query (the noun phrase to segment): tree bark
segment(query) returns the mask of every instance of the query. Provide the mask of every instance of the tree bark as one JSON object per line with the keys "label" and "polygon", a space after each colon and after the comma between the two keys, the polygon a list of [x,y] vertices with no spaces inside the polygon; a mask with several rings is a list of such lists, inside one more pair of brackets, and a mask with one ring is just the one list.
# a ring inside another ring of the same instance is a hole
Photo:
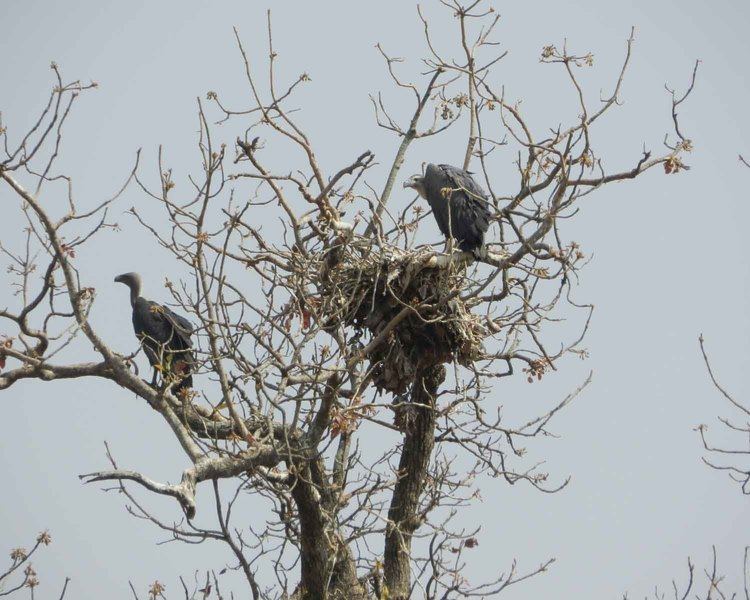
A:
{"label": "tree bark", "polygon": [[423,518],[419,514],[420,500],[434,444],[435,418],[435,398],[437,389],[445,377],[445,370],[442,364],[421,369],[417,374],[411,394],[411,402],[399,408],[402,414],[397,416],[403,425],[405,435],[399,465],[399,479],[395,487],[389,511],[384,554],[384,578],[389,600],[404,600],[409,597],[411,588],[411,576],[410,563],[412,535],[421,524]]}
{"label": "tree bark", "polygon": [[338,529],[331,503],[327,497],[330,487],[325,480],[325,473],[320,457],[315,457],[306,462],[300,461],[301,471],[292,485],[292,495],[297,506],[300,526],[301,562],[301,582],[293,597],[303,600],[363,600],[367,598],[367,592],[357,578],[355,563],[349,550]]}

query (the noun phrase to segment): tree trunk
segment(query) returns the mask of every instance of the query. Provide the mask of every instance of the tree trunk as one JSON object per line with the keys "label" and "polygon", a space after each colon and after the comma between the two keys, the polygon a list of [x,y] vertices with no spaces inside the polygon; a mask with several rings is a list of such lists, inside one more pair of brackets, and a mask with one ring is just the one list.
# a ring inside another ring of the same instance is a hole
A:
{"label": "tree trunk", "polygon": [[426,475],[434,445],[435,413],[434,409],[436,390],[445,377],[445,368],[441,365],[419,369],[411,394],[411,403],[399,408],[402,414],[397,416],[403,427],[405,435],[399,465],[399,479],[395,487],[389,511],[384,556],[384,576],[389,600],[403,600],[409,597],[411,586],[410,558],[413,532],[421,525],[421,518],[418,512]]}
{"label": "tree trunk", "polygon": [[301,565],[301,582],[293,597],[303,600],[363,600],[367,598],[366,591],[357,579],[356,568],[350,552],[337,528],[335,516],[329,509],[330,505],[326,497],[328,484],[324,481],[325,473],[318,457],[307,462],[301,461],[295,465],[302,471],[292,486],[291,492],[297,506],[300,525]]}

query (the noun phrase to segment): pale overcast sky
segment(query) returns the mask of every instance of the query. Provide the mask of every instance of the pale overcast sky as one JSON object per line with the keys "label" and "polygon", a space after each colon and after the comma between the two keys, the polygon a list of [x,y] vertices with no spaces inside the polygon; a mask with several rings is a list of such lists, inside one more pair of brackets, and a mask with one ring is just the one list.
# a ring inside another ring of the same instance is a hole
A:
{"label": "pale overcast sky", "polygon": [[[483,501],[461,516],[469,526],[481,525],[480,544],[466,571],[471,578],[506,569],[514,556],[524,570],[555,556],[557,561],[547,574],[509,590],[506,598],[637,598],[686,575],[686,557],[706,566],[714,544],[729,582],[740,586],[742,549],[748,542],[748,501],[725,476],[705,468],[695,426],[728,412],[710,385],[701,360],[696,336],[703,331],[719,377],[738,398],[749,398],[750,321],[747,308],[750,273],[746,253],[749,170],[738,165],[737,154],[750,151],[747,67],[750,2],[543,0],[494,3],[502,18],[497,37],[509,54],[495,70],[493,83],[521,104],[537,131],[576,117],[575,99],[559,74],[538,61],[542,46],[567,40],[570,48],[595,54],[595,67],[581,75],[591,98],[612,88],[631,25],[637,30],[631,68],[623,89],[623,102],[598,129],[599,151],[611,169],[632,168],[643,147],[657,150],[671,125],[665,83],[683,88],[696,58],[703,60],[694,94],[681,112],[683,128],[695,145],[690,172],[668,177],[660,169],[590,196],[568,231],[594,259],[583,272],[577,298],[597,305],[587,345],[591,357],[535,384],[504,380],[497,393],[510,416],[526,414],[563,397],[593,369],[595,381],[553,426],[560,439],[529,442],[529,453],[545,460],[554,480],[573,475],[568,489],[549,496],[495,479],[481,483]],[[49,61],[56,60],[67,78],[95,79],[101,88],[82,99],[68,125],[63,167],[74,177],[80,204],[90,206],[116,189],[142,147],[145,173],[156,174],[155,151],[161,143],[178,178],[197,166],[195,98],[213,89],[238,105],[247,91],[231,28],[236,25],[253,56],[264,59],[265,9],[272,4],[282,74],[310,73],[312,80],[301,96],[303,120],[325,166],[331,171],[368,148],[386,165],[398,142],[374,125],[368,94],[383,89],[402,117],[412,108],[391,88],[374,43],[380,42],[394,55],[418,59],[426,54],[414,3],[407,1],[356,2],[161,1],[4,0],[0,13],[0,109],[9,128],[22,130],[39,111],[50,83]],[[155,545],[164,535],[127,515],[120,497],[80,483],[76,475],[106,466],[102,441],[107,440],[122,463],[162,480],[175,480],[186,462],[160,419],[133,396],[105,383],[82,381],[57,386],[20,382],[0,396],[0,553],[26,543],[41,529],[50,528],[55,543],[38,562],[43,581],[40,597],[51,598],[66,575],[73,577],[69,598],[129,598],[128,579],[142,592],[157,577],[178,598],[178,577],[206,567],[221,568],[229,558],[220,546]],[[87,284],[99,290],[93,318],[104,338],[123,352],[134,348],[126,293],[111,278],[122,271],[140,270],[149,296],[160,299],[169,262],[123,211],[146,200],[134,187],[115,208],[123,232],[105,235],[79,262]],[[460,163],[463,152],[455,137],[436,137],[412,151],[402,174],[414,173],[422,161]],[[0,187],[0,238],[18,243],[17,200]],[[427,0],[437,37],[454,36],[452,17]],[[150,503],[172,517],[178,514],[173,500],[147,497]],[[514,154],[493,158],[510,174]],[[0,306],[11,302],[9,289],[0,287]],[[231,129],[220,133],[231,141],[240,131]],[[726,441],[717,425],[712,426],[717,442]]]}

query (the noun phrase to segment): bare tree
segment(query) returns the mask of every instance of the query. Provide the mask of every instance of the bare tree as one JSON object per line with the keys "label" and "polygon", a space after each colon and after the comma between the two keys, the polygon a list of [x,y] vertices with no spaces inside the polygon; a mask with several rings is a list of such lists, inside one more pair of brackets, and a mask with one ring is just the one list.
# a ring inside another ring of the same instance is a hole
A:
{"label": "bare tree", "polygon": [[[750,494],[750,468],[741,464],[740,459],[750,454],[750,448],[728,448],[717,446],[710,442],[707,436],[708,425],[700,424],[695,429],[700,435],[704,450],[722,463],[717,462],[712,458],[702,457],[703,462],[711,468],[728,473],[730,479],[738,483],[743,494]],[[713,558],[710,567],[703,569],[705,592],[698,592],[699,584],[692,561],[688,557],[688,578],[682,587],[673,581],[672,586],[675,600],[684,600],[689,597],[704,598],[708,600],[712,598],[737,598],[740,592],[727,592],[723,575],[718,571],[716,547],[712,547]],[[727,392],[717,379],[706,351],[704,338],[702,334],[698,338],[701,354],[712,384],[737,412],[745,418],[750,417],[750,409]],[[740,434],[747,439],[750,434],[750,421],[740,424],[720,415],[717,420],[728,430]],[[745,598],[750,598],[750,588],[748,584],[748,554],[750,547],[745,547],[743,562],[743,593]],[[666,598],[666,594],[660,593],[657,588],[653,596],[655,600]],[[747,164],[741,155],[740,162]]]}
{"label": "bare tree", "polygon": [[[727,600],[739,597],[739,592],[728,592],[724,576],[719,569],[716,548],[712,546],[712,560],[710,566],[696,572],[694,563],[688,558],[687,563],[688,574],[685,582],[679,583],[673,580],[670,592],[661,591],[657,586],[650,597],[654,600],[686,600],[691,597],[700,600]],[[742,592],[747,600],[750,595],[750,587],[748,587],[748,552],[750,548],[746,547],[743,560],[743,585]],[[625,594],[622,600],[627,600],[629,595]]]}
{"label": "bare tree", "polygon": [[[52,541],[51,536],[47,530],[39,534],[30,550],[22,547],[13,548],[9,553],[10,565],[2,571],[0,566],[0,597],[13,595],[17,597],[27,592],[32,600],[35,596],[35,591],[41,583],[39,575],[33,565],[32,559],[39,549],[50,545]],[[61,600],[65,597],[70,579],[66,578],[58,597]]]}
{"label": "bare tree", "polygon": [[710,456],[721,461],[721,465],[712,458],[701,458],[705,464],[714,469],[727,472],[732,480],[738,482],[743,494],[750,494],[750,466],[741,463],[750,455],[750,408],[733,397],[718,381],[710,363],[705,347],[703,335],[699,335],[699,343],[702,356],[711,381],[714,386],[729,403],[733,409],[746,422],[742,423],[729,418],[720,416],[716,418],[728,430],[742,436],[745,440],[743,448],[727,448],[713,445],[707,437],[708,425],[702,424],[696,427],[700,435],[703,446]]}
{"label": "bare tree", "polygon": [[[454,44],[434,38],[427,14],[418,11],[428,51],[417,84],[401,73],[401,60],[379,48],[397,91],[411,97],[414,109],[404,116],[381,94],[372,96],[377,124],[395,135],[398,145],[384,181],[373,181],[374,155],[366,149],[333,172],[325,173],[291,103],[306,74],[285,85],[278,81],[270,15],[268,19],[268,65],[262,75],[235,32],[252,105],[230,108],[214,91],[198,102],[200,173],[187,179],[189,193],[179,188],[159,151],[159,181],[152,186],[138,168],[138,160],[118,193],[96,206],[77,207],[70,178],[56,172],[63,126],[76,99],[96,84],[65,83],[56,64],[48,104],[31,129],[19,138],[2,128],[5,156],[0,165],[0,179],[17,198],[28,224],[21,240],[1,246],[16,281],[15,306],[0,311],[6,329],[0,360],[0,390],[24,380],[105,379],[133,393],[166,422],[188,461],[178,484],[160,483],[139,471],[121,467],[107,447],[108,468],[80,476],[86,483],[109,482],[127,498],[130,512],[185,542],[218,541],[228,547],[254,598],[379,598],[492,596],[549,568],[552,558],[526,571],[514,564],[482,583],[470,582],[462,574],[467,555],[478,545],[477,532],[451,525],[458,510],[476,498],[476,481],[489,475],[552,493],[565,487],[524,456],[528,438],[550,435],[549,423],[591,380],[526,423],[507,423],[491,391],[520,367],[530,383],[587,354],[582,344],[594,307],[576,301],[572,292],[586,258],[579,243],[565,238],[563,224],[580,210],[580,200],[611,183],[633,179],[658,166],[668,175],[688,168],[683,159],[693,146],[679,126],[677,111],[692,90],[698,63],[685,94],[671,92],[671,128],[660,153],[645,151],[622,170],[609,171],[595,141],[596,123],[619,104],[634,39],[631,31],[609,95],[591,100],[579,81],[579,71],[593,65],[593,56],[553,45],[543,47],[540,61],[564,72],[579,106],[569,123],[548,128],[530,122],[495,82],[492,69],[505,55],[493,38],[499,15],[483,1],[440,0],[457,25]],[[184,275],[166,283],[175,305],[197,325],[197,389],[175,395],[168,377],[155,388],[137,375],[135,354],[118,354],[89,322],[97,294],[76,266],[76,254],[93,237],[114,226],[107,214],[128,184],[140,186],[145,199],[164,210],[160,223],[144,217],[139,206],[129,211],[173,259]],[[466,144],[454,161],[479,173],[494,208],[488,256],[478,263],[470,253],[440,251],[414,240],[425,214],[414,202],[394,211],[391,201],[405,157],[422,139],[465,126]],[[176,499],[185,518],[158,517],[133,490],[134,486]],[[494,181],[492,164],[501,149],[516,156],[516,181]],[[251,495],[264,501],[267,513],[240,527],[231,521]],[[214,118],[240,131],[233,148],[214,137]],[[201,484],[213,490],[214,505],[196,505],[196,490]],[[578,331],[555,327],[557,320],[578,315]],[[196,519],[198,511],[216,516],[212,527]],[[258,227],[259,210],[278,218]],[[165,589],[157,581],[148,594],[160,598]]]}

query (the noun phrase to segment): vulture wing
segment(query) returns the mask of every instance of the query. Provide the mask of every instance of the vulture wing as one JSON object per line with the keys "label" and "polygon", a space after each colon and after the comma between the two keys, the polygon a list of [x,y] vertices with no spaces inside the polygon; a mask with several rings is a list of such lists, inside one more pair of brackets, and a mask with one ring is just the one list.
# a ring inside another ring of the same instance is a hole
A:
{"label": "vulture wing", "polygon": [[175,371],[183,377],[175,388],[175,392],[188,388],[192,388],[193,382],[191,373],[195,367],[195,356],[192,350],[192,344],[191,335],[193,332],[193,326],[187,319],[177,314],[165,306],[160,306],[163,310],[162,314],[164,318],[169,324],[172,331],[172,340],[169,345],[174,352],[172,364]]}
{"label": "vulture wing", "polygon": [[177,314],[165,306],[160,306],[163,310],[162,315],[172,328],[174,337],[180,340],[184,345],[183,348],[192,348],[191,336],[193,332],[193,326],[187,319]]}
{"label": "vulture wing", "polygon": [[465,194],[468,197],[475,200],[482,205],[486,207],[487,201],[487,197],[484,191],[476,182],[473,178],[471,173],[462,169],[445,164],[437,165],[452,183],[454,188],[460,188]]}
{"label": "vulture wing", "polygon": [[449,217],[448,205],[442,191],[445,188],[452,187],[452,183],[440,166],[432,164],[428,164],[425,171],[424,182],[426,198],[432,210],[435,219],[441,232],[448,238],[450,235]]}
{"label": "vulture wing", "polygon": [[449,165],[442,164],[437,167],[442,172],[442,179],[446,182],[445,186],[453,190],[447,203],[448,207],[452,237],[460,241],[460,249],[467,251],[472,251],[482,246],[484,239],[484,233],[488,230],[490,214],[485,193],[468,172]]}
{"label": "vulture wing", "polygon": [[190,337],[192,332],[192,326],[187,320],[165,307],[155,302],[138,297],[133,309],[133,324],[136,335],[142,340],[148,357],[152,364],[159,362],[159,357],[162,347],[172,351],[179,350],[187,350],[193,347]]}

